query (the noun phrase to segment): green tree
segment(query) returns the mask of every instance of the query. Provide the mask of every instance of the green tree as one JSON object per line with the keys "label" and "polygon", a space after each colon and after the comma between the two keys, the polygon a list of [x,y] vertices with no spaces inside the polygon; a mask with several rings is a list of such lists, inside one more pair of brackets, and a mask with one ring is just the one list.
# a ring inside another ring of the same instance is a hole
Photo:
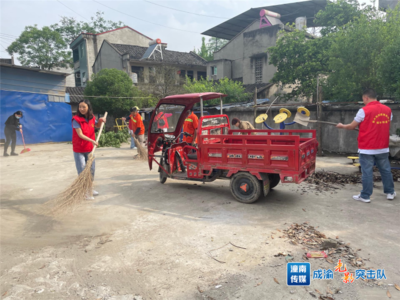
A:
{"label": "green tree", "polygon": [[208,49],[206,45],[205,38],[206,37],[202,37],[202,45],[200,49],[196,51],[195,52],[200,56],[206,60],[209,61],[213,60],[213,56]]}
{"label": "green tree", "polygon": [[283,31],[281,36],[278,40],[275,47],[269,48],[270,59],[270,63],[277,67],[278,71],[273,75],[272,83],[286,85],[292,88],[291,92],[281,96],[287,99],[291,98],[306,97],[310,97],[315,93],[317,84],[317,75],[328,73],[328,57],[324,54],[330,45],[330,39],[315,38],[311,37],[305,30],[295,30],[292,25],[289,31]]}
{"label": "green tree", "polygon": [[89,81],[84,91],[84,96],[99,96],[101,97],[89,98],[92,104],[94,112],[98,113],[102,113],[106,111],[111,115],[116,116],[122,116],[129,112],[129,109],[134,106],[139,106],[140,108],[154,106],[154,98],[147,94],[137,89],[133,84],[129,76],[123,71],[115,69],[104,69],[96,74],[93,74],[91,82]]}
{"label": "green tree", "polygon": [[213,37],[212,37],[208,40],[207,49],[210,53],[218,52],[217,51],[219,50],[229,42],[229,41],[224,39]]}
{"label": "green tree", "polygon": [[[223,99],[224,103],[228,103],[243,102],[250,100],[251,95],[246,92],[241,82],[234,81],[227,78],[224,78],[216,82],[205,79],[197,80],[193,80],[187,79],[187,83],[182,87],[189,93],[215,92],[221,93],[229,95]],[[207,104],[219,104],[219,99],[207,101]]]}
{"label": "green tree", "polygon": [[200,56],[208,61],[212,61],[214,58],[213,59],[213,54],[219,50],[229,42],[230,41],[218,38],[213,37],[208,40],[208,44],[207,42],[206,44],[205,37],[202,37],[202,45],[200,49],[196,51],[196,49],[195,48],[195,52]]}
{"label": "green tree", "polygon": [[[316,15],[313,23],[317,26],[324,26],[321,30],[321,35],[326,35],[330,33],[336,32],[341,26],[345,25],[359,17],[363,14],[362,8],[364,8],[365,4],[361,5],[357,0],[339,0],[335,2],[328,1],[326,6],[324,10],[320,10]],[[369,5],[367,8],[371,8]]]}
{"label": "green tree", "polygon": [[62,37],[59,33],[46,26],[41,29],[36,26],[27,26],[18,38],[7,48],[7,52],[11,55],[17,54],[19,60],[23,66],[38,67],[41,69],[50,70],[55,67],[67,67],[72,60],[70,51],[65,50],[67,46]]}
{"label": "green tree", "polygon": [[97,11],[95,16],[91,17],[91,21],[89,22],[78,21],[72,17],[68,17],[62,16],[60,22],[52,25],[51,24],[51,28],[61,34],[66,44],[68,44],[82,32],[89,33],[98,33],[103,32],[125,26],[121,21],[115,22],[108,20],[104,19],[104,12]]}
{"label": "green tree", "polygon": [[379,61],[378,73],[378,77],[382,80],[382,85],[385,91],[388,96],[393,96],[400,99],[400,37],[397,37],[394,41],[383,49]]}
{"label": "green tree", "polygon": [[392,58],[386,56],[392,53],[395,55],[396,51],[391,51],[391,47],[400,36],[400,7],[396,10],[391,17],[387,18],[378,11],[369,10],[368,13],[364,13],[358,18],[336,32],[331,46],[326,54],[329,58],[329,68],[331,71],[327,79],[327,84],[324,89],[326,93],[331,99],[348,100],[359,100],[363,89],[368,88],[374,88],[380,96],[386,93],[385,89],[397,83],[395,78],[383,75],[389,72],[393,72],[393,68],[396,64],[392,65],[387,61]]}
{"label": "green tree", "polygon": [[[395,76],[383,75],[388,73],[395,74],[396,61],[391,62],[390,52],[396,57],[396,41],[400,34],[400,6],[390,13],[389,18],[372,7],[364,7],[353,1],[351,2],[352,14],[346,14],[343,9],[346,5],[344,1],[329,3],[324,11],[318,13],[319,22],[328,22],[327,15],[332,18],[321,38],[309,38],[306,32],[296,30],[282,31],[275,47],[269,48],[270,62],[278,68],[273,78],[272,82],[293,87],[293,91],[285,96],[289,98],[300,96],[309,96],[313,95],[317,85],[316,80],[317,76],[322,74],[321,85],[323,89],[325,99],[344,101],[350,101],[359,100],[364,88],[374,88],[381,96],[389,86],[395,87],[398,82]],[[356,6],[357,12],[353,11]]]}

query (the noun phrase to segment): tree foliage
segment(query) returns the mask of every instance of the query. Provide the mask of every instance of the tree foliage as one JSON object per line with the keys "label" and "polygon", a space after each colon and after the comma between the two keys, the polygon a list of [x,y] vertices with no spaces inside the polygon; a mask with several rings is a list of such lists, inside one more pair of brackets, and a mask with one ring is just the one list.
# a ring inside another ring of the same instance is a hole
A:
{"label": "tree foliage", "polygon": [[316,90],[316,77],[320,76],[325,99],[344,101],[350,101],[359,100],[363,89],[370,88],[376,89],[379,95],[398,95],[398,71],[398,40],[400,33],[400,6],[394,11],[389,12],[390,17],[370,6],[363,6],[354,0],[345,1],[341,0],[335,2],[329,2],[325,9],[317,14],[316,23],[325,26],[321,31],[322,36],[318,38],[310,38],[306,32],[293,29],[282,31],[275,47],[269,48],[270,62],[276,66],[278,70],[275,74],[272,81],[284,85],[291,85],[295,89],[285,97],[289,98],[300,96],[310,97]]}
{"label": "tree foliage", "polygon": [[129,112],[129,109],[134,106],[137,106],[141,108],[154,106],[153,97],[137,89],[133,84],[129,76],[123,71],[115,69],[104,69],[96,74],[93,74],[91,81],[89,81],[84,91],[84,96],[99,96],[101,97],[89,98],[92,104],[95,113],[103,113],[107,110],[110,115],[117,116],[122,116]]}
{"label": "tree foliage", "polygon": [[383,48],[380,58],[377,72],[378,76],[382,81],[382,86],[388,95],[396,97],[400,100],[400,37],[398,37],[391,43]]}
{"label": "tree foliage", "polygon": [[365,3],[361,6],[357,0],[339,0],[335,2],[328,1],[325,9],[318,12],[315,17],[314,24],[317,26],[322,26],[321,33],[323,36],[337,31],[341,27],[359,18],[363,14],[362,9],[371,9],[370,6],[365,7]]}
{"label": "tree foliage", "polygon": [[71,17],[62,16],[60,22],[52,25],[51,26],[52,29],[60,33],[64,40],[66,44],[71,43],[81,32],[88,33],[98,33],[103,32],[125,26],[121,21],[115,22],[108,20],[104,19],[104,12],[97,11],[95,16],[91,17],[91,21],[89,22],[78,21]]}
{"label": "tree foliage", "polygon": [[[226,78],[226,77],[218,81],[211,81],[206,79],[196,80],[187,80],[187,83],[183,86],[185,90],[189,93],[215,92],[226,94],[229,95],[224,98],[224,103],[244,102],[250,100],[251,95],[246,92],[241,82],[234,81]],[[219,104],[219,99],[213,100],[207,102],[207,104]]]}
{"label": "tree foliage", "polygon": [[208,61],[209,61],[213,60],[213,56],[212,52],[210,52],[208,47],[207,46],[205,41],[205,37],[202,37],[202,45],[200,49],[196,51],[195,49],[195,52],[204,59]]}
{"label": "tree foliage", "polygon": [[208,61],[212,61],[213,60],[214,52],[217,52],[230,41],[222,39],[213,37],[208,40],[208,43],[205,42],[205,37],[202,37],[202,45],[200,49],[196,51],[195,49],[195,51],[197,54],[203,58]]}
{"label": "tree foliage", "polygon": [[27,26],[18,38],[7,48],[7,52],[11,55],[17,54],[20,61],[23,66],[38,67],[45,70],[50,70],[55,67],[67,67],[71,60],[71,53],[66,48],[67,46],[62,37],[59,33],[46,26],[40,29],[36,26]]}
{"label": "tree foliage", "polygon": [[330,44],[329,40],[314,38],[310,38],[310,35],[305,31],[296,30],[291,26],[291,30],[283,33],[282,37],[278,39],[276,46],[269,49],[270,57],[270,63],[277,67],[278,71],[274,75],[272,82],[287,85],[292,88],[291,92],[285,95],[286,98],[310,97],[315,93],[317,84],[317,74],[326,73],[328,69],[328,58],[325,53]]}
{"label": "tree foliage", "polygon": [[42,69],[50,70],[56,67],[72,67],[72,56],[69,47],[69,43],[82,32],[89,33],[98,33],[124,26],[122,22],[114,22],[109,20],[105,20],[103,16],[103,12],[98,11],[94,17],[91,17],[91,22],[79,22],[70,17],[61,17],[60,22],[49,26],[45,26],[40,29],[37,25],[24,27],[26,28],[21,34],[7,49],[8,53],[11,55],[17,54],[19,60],[23,66],[38,67]]}

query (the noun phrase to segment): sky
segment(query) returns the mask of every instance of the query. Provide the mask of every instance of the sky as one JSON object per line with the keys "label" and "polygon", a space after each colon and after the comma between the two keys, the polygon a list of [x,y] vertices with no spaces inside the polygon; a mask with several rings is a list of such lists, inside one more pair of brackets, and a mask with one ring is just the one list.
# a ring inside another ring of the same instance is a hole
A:
{"label": "sky", "polygon": [[[58,22],[62,16],[72,17],[80,21],[86,21],[98,11],[103,11],[105,20],[120,21],[138,31],[154,39],[159,38],[164,42],[168,43],[168,49],[178,51],[189,51],[200,48],[202,37],[201,33],[253,7],[258,7],[269,5],[289,3],[294,1],[277,0],[257,1],[204,0],[200,1],[189,0],[185,1],[172,1],[150,0],[152,3],[142,0],[121,1],[87,0],[75,1],[71,0],[27,1],[14,0],[8,1],[0,0],[1,17],[0,26],[1,57],[10,57],[5,50],[15,38],[19,36],[26,26],[37,24],[38,27],[47,26]],[[183,12],[161,7],[160,5],[184,11]],[[212,17],[200,16],[195,14],[207,15]]]}
{"label": "sky", "polygon": [[[19,36],[26,26],[38,24],[38,27],[47,26],[58,22],[62,16],[72,17],[80,21],[88,21],[98,11],[103,11],[105,20],[120,21],[134,29],[154,39],[159,38],[168,45],[168,50],[183,51],[189,51],[200,48],[202,37],[201,33],[253,7],[257,7],[295,2],[290,0],[245,1],[229,0],[199,0],[173,1],[151,0],[110,1],[98,0],[49,0],[31,1],[11,0],[0,0],[0,51],[0,58],[10,57],[5,50],[15,38]],[[172,8],[168,9],[160,6]],[[200,16],[194,14],[207,15]],[[177,10],[187,11],[182,12]]]}

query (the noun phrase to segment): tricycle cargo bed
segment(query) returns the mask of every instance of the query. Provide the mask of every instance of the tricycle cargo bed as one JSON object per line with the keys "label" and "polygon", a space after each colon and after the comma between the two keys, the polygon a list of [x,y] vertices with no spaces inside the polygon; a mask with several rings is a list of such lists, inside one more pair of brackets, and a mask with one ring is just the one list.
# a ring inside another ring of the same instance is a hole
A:
{"label": "tricycle cargo bed", "polygon": [[[313,173],[315,169],[315,163],[318,144],[315,137],[315,131],[309,130],[229,130],[227,135],[201,135],[199,138],[199,151],[201,151],[202,164],[203,170],[218,169],[230,170],[231,174],[241,171],[275,174],[280,174],[282,182],[292,182],[299,183],[304,180],[307,176]],[[312,136],[308,138],[301,137],[297,134],[308,134]],[[238,133],[244,134],[248,135],[237,135]]]}

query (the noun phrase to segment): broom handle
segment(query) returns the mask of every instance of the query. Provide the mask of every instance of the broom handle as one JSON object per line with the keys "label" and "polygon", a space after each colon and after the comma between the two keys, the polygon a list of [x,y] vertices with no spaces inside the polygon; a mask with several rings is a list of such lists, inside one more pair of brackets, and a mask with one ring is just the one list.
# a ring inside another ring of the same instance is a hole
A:
{"label": "broom handle", "polygon": [[23,140],[24,149],[26,149],[25,144],[23,133],[21,130],[22,141]]}
{"label": "broom handle", "polygon": [[[324,121],[314,120],[310,120],[307,122],[318,123],[322,123],[336,126],[338,124],[336,123]],[[356,131],[358,131],[358,129],[353,129]]]}
{"label": "broom handle", "polygon": [[[105,122],[102,122],[101,126],[100,127],[99,135],[97,137],[96,142],[97,144],[99,140],[102,133],[102,132]],[[97,147],[96,144],[93,148],[92,152],[91,150],[91,155],[93,155]],[[104,116],[102,117],[107,118],[108,112],[105,112]]]}

